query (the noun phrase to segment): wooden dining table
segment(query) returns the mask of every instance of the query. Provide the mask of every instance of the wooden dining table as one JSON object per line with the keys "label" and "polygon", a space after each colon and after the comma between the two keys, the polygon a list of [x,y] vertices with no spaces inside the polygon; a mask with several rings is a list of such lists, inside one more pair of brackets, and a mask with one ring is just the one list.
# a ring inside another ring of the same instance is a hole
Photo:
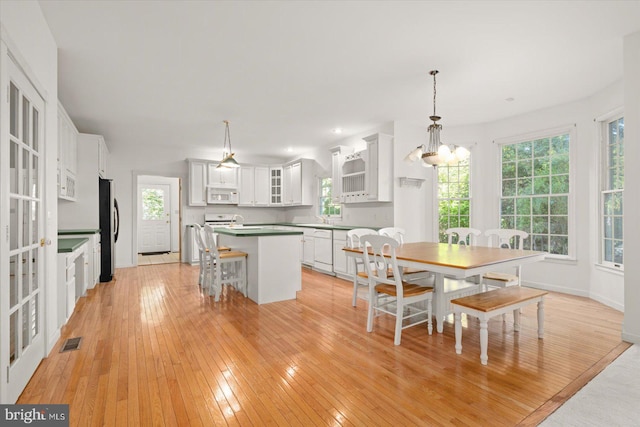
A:
{"label": "wooden dining table", "polygon": [[[477,246],[469,246],[453,244],[430,242],[415,242],[401,244],[396,250],[396,258],[399,267],[432,271],[435,275],[433,309],[437,332],[442,333],[444,320],[450,311],[445,299],[444,276],[452,276],[458,279],[468,278],[496,270],[500,271],[510,267],[542,261],[546,257],[546,252]],[[344,251],[348,257],[363,257],[362,249],[345,247]]]}

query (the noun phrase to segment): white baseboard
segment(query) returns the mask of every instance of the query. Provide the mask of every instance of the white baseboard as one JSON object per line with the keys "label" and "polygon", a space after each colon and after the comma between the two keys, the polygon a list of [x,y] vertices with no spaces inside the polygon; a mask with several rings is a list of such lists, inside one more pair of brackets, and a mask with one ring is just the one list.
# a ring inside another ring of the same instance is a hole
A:
{"label": "white baseboard", "polygon": [[640,335],[632,334],[625,332],[624,322],[623,327],[622,338],[624,341],[629,342],[635,344],[640,344]]}

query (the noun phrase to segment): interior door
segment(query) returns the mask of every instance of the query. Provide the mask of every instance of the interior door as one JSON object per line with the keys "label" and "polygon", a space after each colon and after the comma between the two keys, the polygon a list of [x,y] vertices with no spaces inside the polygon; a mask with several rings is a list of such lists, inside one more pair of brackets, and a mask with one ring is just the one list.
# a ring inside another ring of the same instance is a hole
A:
{"label": "interior door", "polygon": [[140,205],[138,210],[139,214],[139,233],[138,240],[139,244],[138,253],[165,252],[170,252],[171,248],[171,242],[170,185],[166,184],[140,184],[138,198]]}
{"label": "interior door", "polygon": [[0,44],[0,54],[5,65],[0,71],[3,104],[9,108],[1,108],[0,145],[0,194],[2,198],[0,221],[3,232],[0,241],[0,372],[0,402],[5,403],[14,403],[44,356],[44,343],[43,318],[45,302],[43,289],[44,255],[44,232],[42,187],[44,166],[44,101],[27,78],[8,55],[5,45]]}

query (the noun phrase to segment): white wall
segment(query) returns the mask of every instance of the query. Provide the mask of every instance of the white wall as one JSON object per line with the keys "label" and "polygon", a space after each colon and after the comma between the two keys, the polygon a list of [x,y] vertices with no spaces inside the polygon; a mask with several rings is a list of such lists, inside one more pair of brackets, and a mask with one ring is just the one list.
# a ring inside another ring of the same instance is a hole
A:
{"label": "white wall", "polygon": [[[39,4],[35,1],[8,2],[0,0],[0,36],[45,100],[45,111],[44,160],[45,164],[44,189],[44,200],[46,216],[44,230],[40,235],[53,243],[45,247],[45,278],[57,277],[57,148],[57,47],[42,13]],[[56,280],[44,280],[45,302],[45,318],[43,323],[45,328],[45,350],[47,355],[61,333],[57,326]]]}
{"label": "white wall", "polygon": [[623,339],[636,343],[640,343],[640,265],[637,261],[640,257],[640,223],[638,219],[640,215],[640,168],[636,167],[635,163],[640,157],[640,31],[626,37],[624,41],[625,118],[625,158],[632,160],[625,163],[632,166],[625,168],[624,225],[625,266],[624,289],[625,312],[622,335]]}
{"label": "white wall", "polygon": [[572,142],[575,156],[573,191],[575,195],[575,260],[567,261],[548,260],[538,264],[533,268],[523,267],[523,281],[530,285],[546,289],[590,297],[619,310],[623,309],[623,279],[621,275],[596,266],[598,259],[599,227],[598,206],[599,183],[596,165],[599,160],[599,134],[593,119],[623,105],[622,82],[618,82],[595,95],[575,102],[482,125],[462,127],[444,127],[442,135],[447,143],[468,146],[472,152],[472,226],[481,230],[498,227],[500,190],[499,163],[500,150],[498,140],[569,125],[575,125],[575,138]]}

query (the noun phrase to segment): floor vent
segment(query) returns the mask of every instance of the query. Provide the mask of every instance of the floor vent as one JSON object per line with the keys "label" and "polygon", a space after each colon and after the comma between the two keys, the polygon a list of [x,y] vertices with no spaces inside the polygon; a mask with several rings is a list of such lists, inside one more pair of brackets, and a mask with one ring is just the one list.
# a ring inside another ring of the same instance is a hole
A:
{"label": "floor vent", "polygon": [[74,337],[76,338],[71,338],[66,340],[60,352],[65,352],[79,349],[82,338],[83,337]]}

